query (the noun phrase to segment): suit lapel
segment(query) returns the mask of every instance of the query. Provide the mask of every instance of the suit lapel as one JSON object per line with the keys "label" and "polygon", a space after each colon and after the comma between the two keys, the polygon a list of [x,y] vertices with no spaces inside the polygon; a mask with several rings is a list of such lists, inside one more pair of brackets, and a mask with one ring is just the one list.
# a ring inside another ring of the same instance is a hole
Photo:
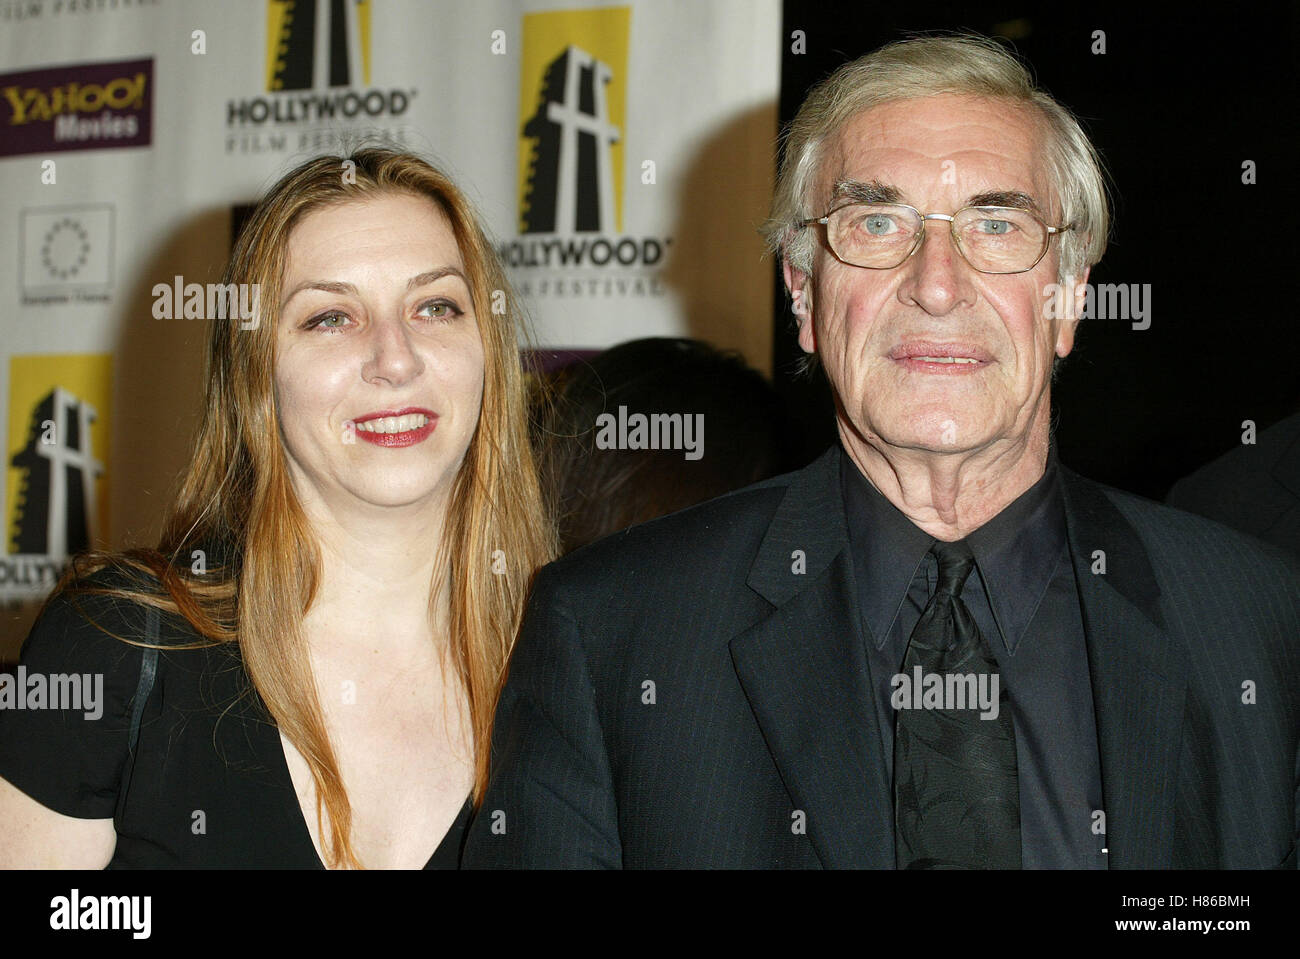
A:
{"label": "suit lapel", "polygon": [[1271,472],[1274,479],[1291,493],[1300,499],[1300,434],[1298,434],[1288,447],[1283,451],[1274,465]]}
{"label": "suit lapel", "polygon": [[[1098,735],[1109,863],[1112,868],[1170,868],[1172,856],[1175,794],[1186,686],[1183,655],[1166,630],[1159,606],[1160,591],[1140,537],[1099,486],[1062,466],[1062,478],[1069,543],[1082,609]],[[1104,552],[1105,572],[1093,572],[1098,550]]]}
{"label": "suit lapel", "polygon": [[[806,814],[807,833],[824,865],[830,868],[892,868],[892,800],[879,748],[880,738],[870,693],[864,646],[858,620],[839,480],[839,450],[837,446],[795,477],[773,519],[750,573],[749,585],[776,607],[769,617],[731,640],[734,667],[795,806]],[[800,553],[807,568],[799,573]]]}

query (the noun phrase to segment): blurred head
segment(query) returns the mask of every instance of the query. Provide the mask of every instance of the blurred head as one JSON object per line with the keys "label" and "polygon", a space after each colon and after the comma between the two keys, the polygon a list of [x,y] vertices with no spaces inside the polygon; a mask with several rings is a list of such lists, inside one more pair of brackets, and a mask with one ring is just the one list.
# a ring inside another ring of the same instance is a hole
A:
{"label": "blurred head", "polygon": [[[616,345],[590,360],[572,363],[557,374],[553,401],[540,434],[540,462],[544,486],[559,528],[563,553],[633,525],[665,515],[769,477],[786,468],[786,432],[782,405],[773,387],[737,354],[722,352],[703,342],[676,338],[646,338]],[[609,448],[600,441],[600,423],[643,416],[653,425],[655,416],[680,416],[683,426],[694,426],[690,439],[698,446],[689,457],[679,448]]]}
{"label": "blurred head", "polygon": [[[1021,64],[990,40],[961,37],[916,39],[891,45],[844,66],[810,93],[787,132],[782,166],[767,232],[772,247],[780,252],[803,347],[824,365],[840,410],[841,436],[874,447],[948,453],[986,450],[999,444],[1023,444],[1030,435],[1046,437],[1053,363],[1073,349],[1075,302],[1067,295],[1065,310],[1045,311],[1045,297],[1056,283],[1083,283],[1104,248],[1108,223],[1104,182],[1096,153],[1070,113],[1035,86]],[[1018,274],[991,274],[976,271],[955,249],[948,220],[926,220],[921,246],[898,267],[877,270],[847,264],[831,253],[824,226],[799,224],[863,196],[950,216],[968,205],[1033,209],[1048,226],[1070,228],[1054,236],[1038,265]]]}

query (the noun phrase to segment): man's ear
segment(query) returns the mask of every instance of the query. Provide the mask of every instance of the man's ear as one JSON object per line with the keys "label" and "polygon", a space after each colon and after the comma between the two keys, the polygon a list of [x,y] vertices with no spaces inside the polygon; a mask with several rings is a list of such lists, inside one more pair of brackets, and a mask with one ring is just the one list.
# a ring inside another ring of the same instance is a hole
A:
{"label": "man's ear", "polygon": [[1065,292],[1071,307],[1069,316],[1060,321],[1055,348],[1056,355],[1062,358],[1067,357],[1072,350],[1080,316],[1086,304],[1086,292],[1091,267],[1084,269],[1082,279],[1074,283],[1074,289]]}
{"label": "man's ear", "polygon": [[798,341],[802,349],[807,353],[814,353],[816,348],[814,325],[812,318],[811,284],[808,275],[790,265],[789,259],[783,257],[782,264],[785,285],[791,296],[791,308],[797,320],[799,330]]}

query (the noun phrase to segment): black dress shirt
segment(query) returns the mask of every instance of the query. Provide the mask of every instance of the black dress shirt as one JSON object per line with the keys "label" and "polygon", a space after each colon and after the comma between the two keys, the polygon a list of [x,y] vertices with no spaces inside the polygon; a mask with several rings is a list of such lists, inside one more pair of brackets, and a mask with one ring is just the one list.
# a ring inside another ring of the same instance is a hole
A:
{"label": "black dress shirt", "polygon": [[[997,662],[1001,685],[1008,693],[1015,725],[1021,814],[1023,868],[1106,868],[1100,764],[1085,637],[1075,578],[1067,549],[1065,515],[1054,447],[1042,478],[967,538],[975,557],[977,575],[970,575],[961,594]],[[894,712],[890,704],[892,677],[901,671],[910,635],[937,584],[937,563],[929,551],[935,541],[888,501],[844,454],[841,480],[867,656],[886,765],[892,783]]]}

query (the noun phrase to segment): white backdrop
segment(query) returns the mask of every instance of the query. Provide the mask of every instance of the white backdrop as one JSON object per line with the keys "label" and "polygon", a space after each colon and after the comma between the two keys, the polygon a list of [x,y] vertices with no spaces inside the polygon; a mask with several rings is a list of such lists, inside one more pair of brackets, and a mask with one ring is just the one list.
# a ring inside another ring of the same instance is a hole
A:
{"label": "white backdrop", "polygon": [[12,658],[30,622],[32,600],[45,594],[67,552],[88,541],[112,547],[152,541],[177,470],[183,465],[200,393],[202,320],[155,320],[151,310],[154,283],[216,281],[229,248],[232,207],[250,202],[294,163],[368,134],[405,144],[444,167],[477,203],[530,307],[540,346],[595,349],[645,335],[690,335],[741,351],[760,370],[771,366],[771,276],[756,229],[765,214],[772,180],[781,41],[779,0],[631,0],[618,4],[548,0],[0,0],[0,423],[5,425],[6,482],[0,488],[5,535],[0,553],[0,659]]}

